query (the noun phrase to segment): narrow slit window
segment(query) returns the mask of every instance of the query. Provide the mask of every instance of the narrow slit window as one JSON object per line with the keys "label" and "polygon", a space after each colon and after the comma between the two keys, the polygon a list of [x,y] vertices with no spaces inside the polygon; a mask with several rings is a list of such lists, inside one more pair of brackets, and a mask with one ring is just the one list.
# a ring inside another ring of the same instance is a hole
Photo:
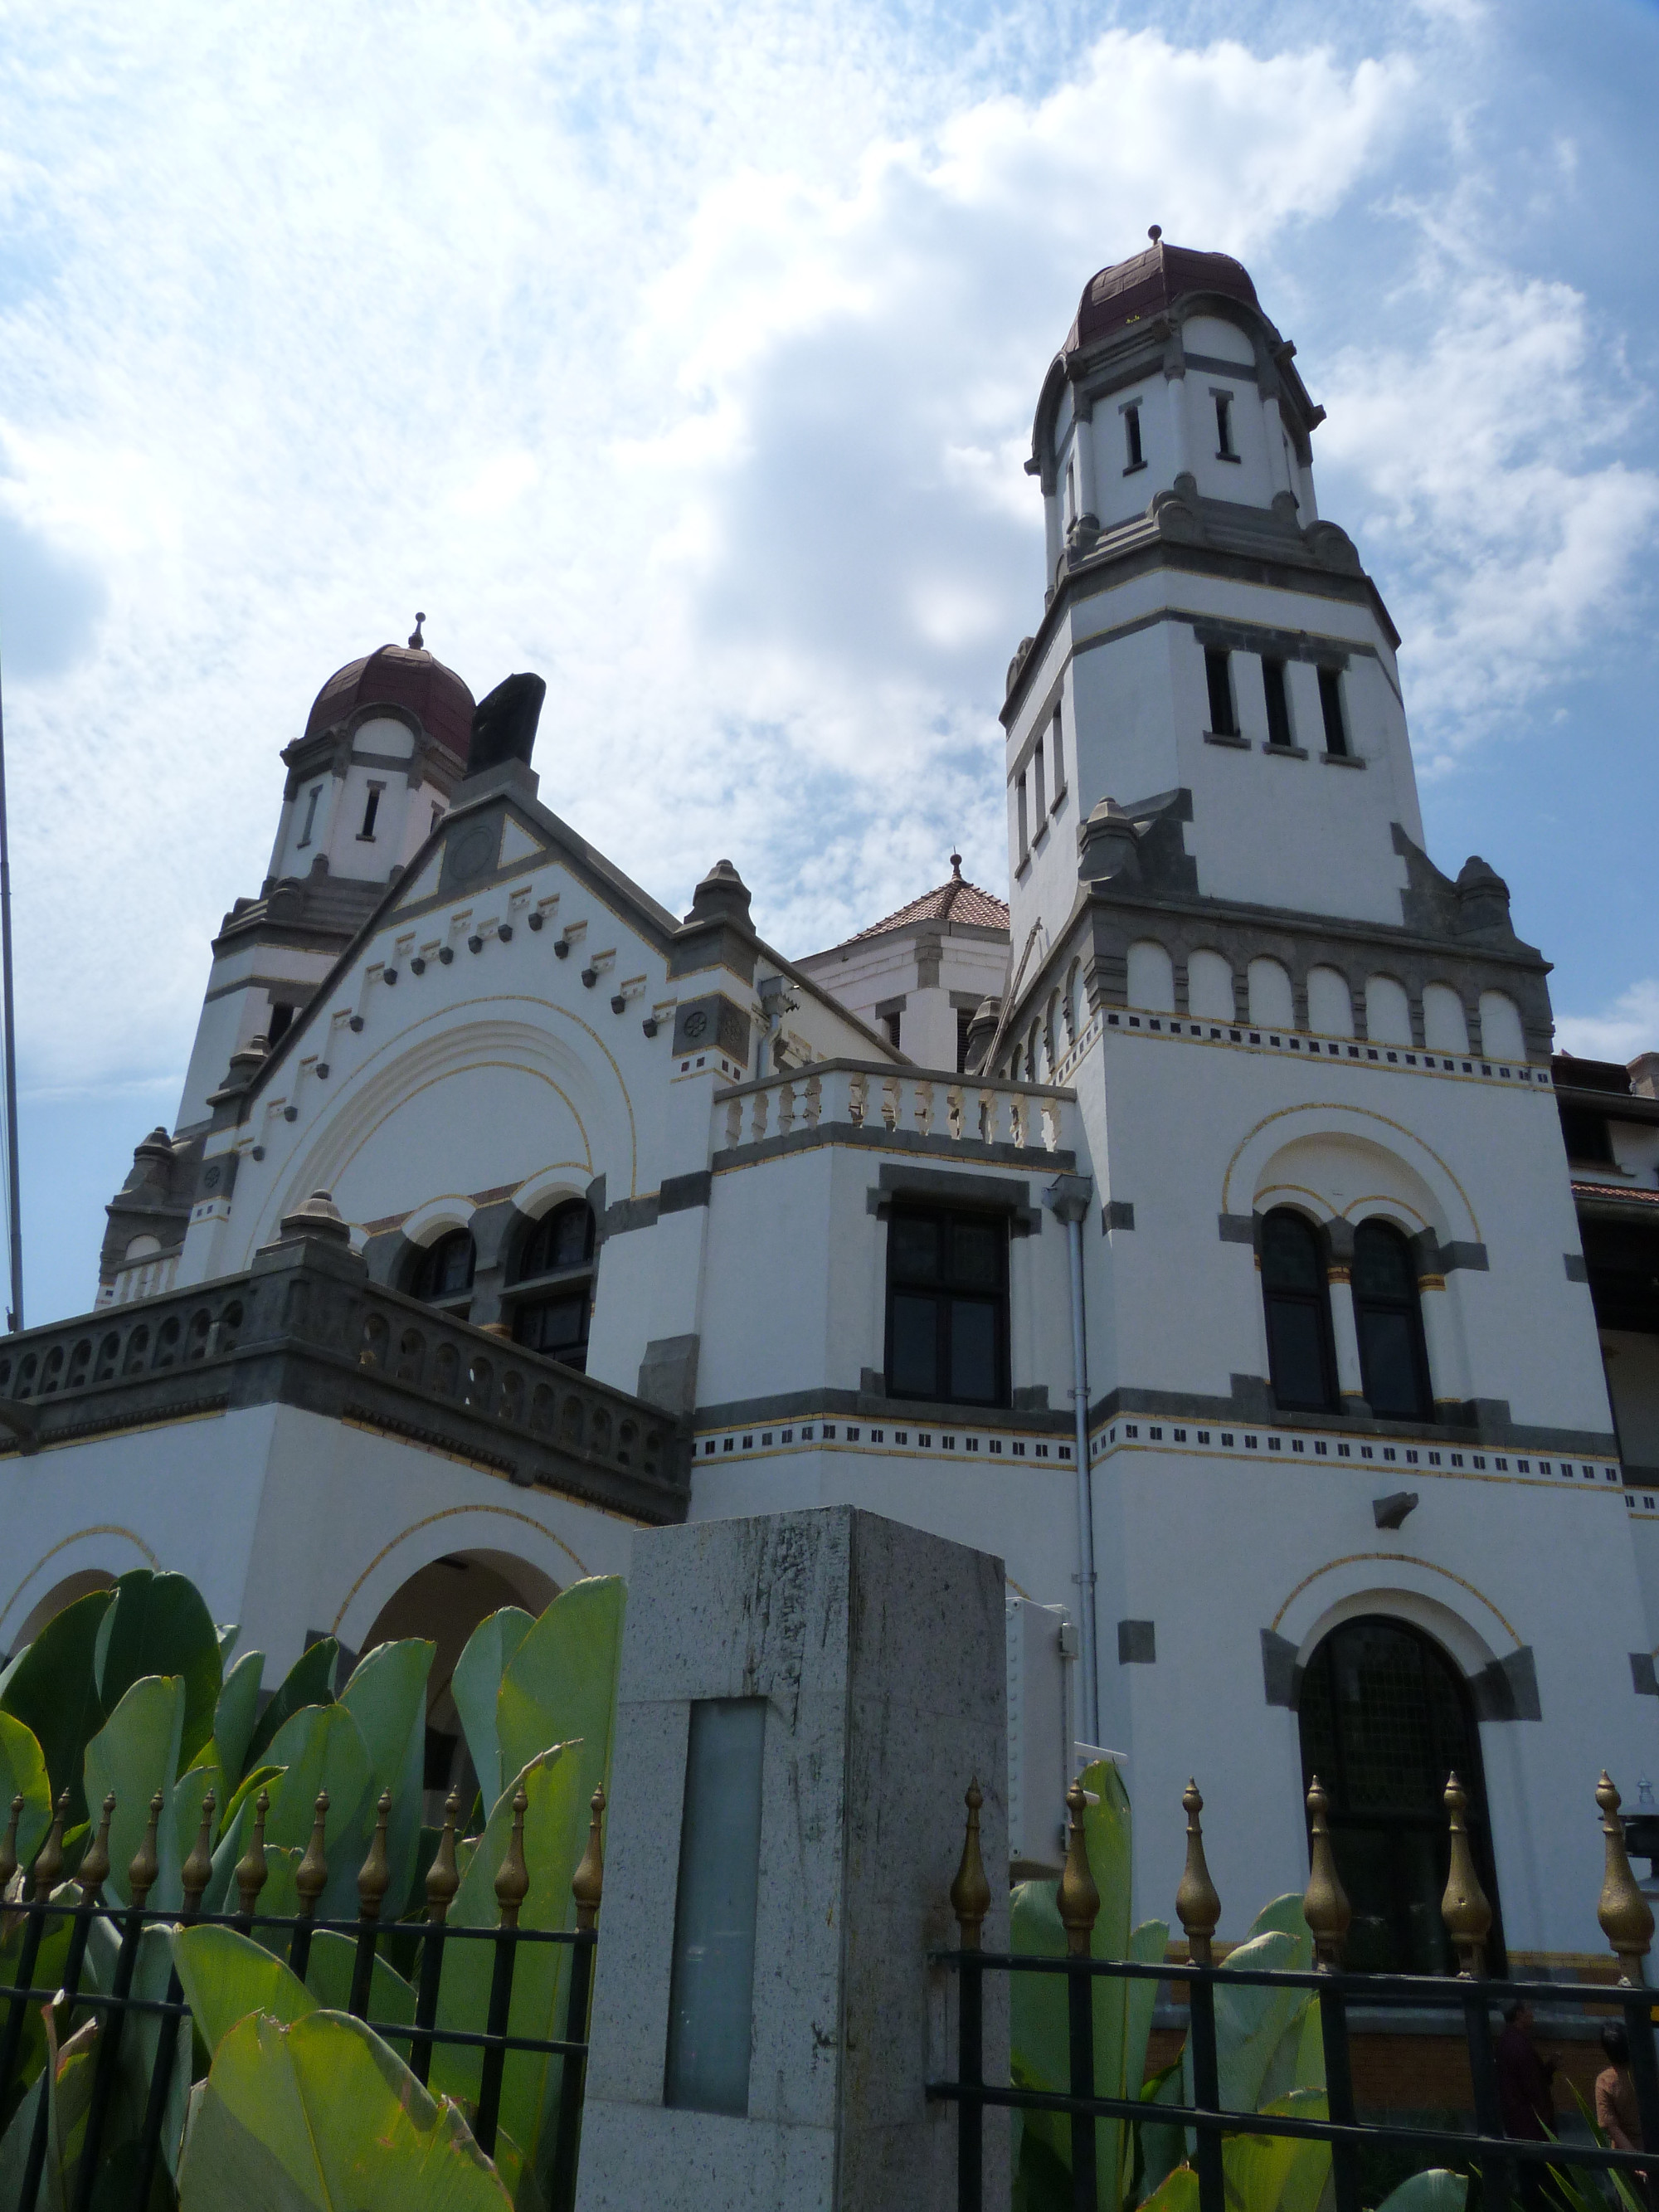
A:
{"label": "narrow slit window", "polygon": [[311,843],[322,787],[320,784],[313,787],[308,795],[307,811],[301,834],[298,841],[298,848],[307,847]]}
{"label": "narrow slit window", "polygon": [[1123,412],[1127,457],[1126,473],[1144,467],[1145,462],[1139,404],[1125,406]]}
{"label": "narrow slit window", "polygon": [[360,841],[371,842],[374,839],[376,821],[383,786],[371,785],[368,790],[362,822],[358,836]]}
{"label": "narrow slit window", "polygon": [[1329,1411],[1337,1404],[1334,1353],[1327,1273],[1319,1238],[1310,1222],[1289,1208],[1270,1211],[1262,1223],[1260,1261],[1272,1388],[1280,1410]]}
{"label": "narrow slit window", "polygon": [[1263,659],[1262,670],[1269,744],[1273,746],[1289,748],[1293,743],[1286,685],[1285,665],[1281,660]]}
{"label": "narrow slit window", "polygon": [[1057,806],[1066,787],[1062,744],[1062,721],[1060,708],[1057,705],[1052,714],[1050,728],[1050,750],[1054,786],[1051,805]]}
{"label": "narrow slit window", "polygon": [[1075,520],[1077,514],[1075,462],[1068,462],[1066,474],[1066,514],[1068,523]]}
{"label": "narrow slit window", "polygon": [[1022,772],[1017,779],[1016,787],[1018,843],[1019,858],[1024,860],[1029,847],[1028,788],[1026,775]]}
{"label": "narrow slit window", "polygon": [[1218,458],[1236,460],[1238,457],[1233,446],[1231,412],[1231,395],[1218,392],[1214,396],[1218,444]]}
{"label": "narrow slit window", "polygon": [[1233,704],[1229,665],[1231,656],[1225,649],[1206,648],[1205,655],[1211,733],[1222,736],[1238,735]]}
{"label": "narrow slit window", "polygon": [[1036,820],[1040,830],[1047,812],[1045,759],[1043,740],[1040,736],[1034,749],[1032,766]]}
{"label": "narrow slit window", "polygon": [[1322,720],[1327,751],[1332,755],[1346,756],[1350,750],[1343,706],[1340,671],[1323,666],[1318,672]]}

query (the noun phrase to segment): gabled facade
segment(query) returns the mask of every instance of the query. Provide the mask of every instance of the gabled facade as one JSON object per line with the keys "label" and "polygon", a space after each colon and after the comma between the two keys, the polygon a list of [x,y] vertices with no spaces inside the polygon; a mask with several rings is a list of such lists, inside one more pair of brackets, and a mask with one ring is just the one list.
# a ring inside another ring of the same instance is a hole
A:
{"label": "gabled facade", "polygon": [[1650,1072],[1552,1067],[1547,962],[1514,933],[1504,882],[1478,858],[1446,874],[1425,853],[1391,621],[1350,539],[1316,510],[1310,441],[1321,418],[1239,265],[1153,243],[1092,280],[1040,394],[1030,465],[1048,514],[1041,618],[1008,670],[1008,905],[959,875],[838,946],[791,962],[757,937],[737,870],[717,863],[677,918],[543,804],[525,729],[502,747],[498,691],[481,706],[418,645],[369,656],[325,686],[289,769],[270,881],[226,922],[177,1127],[146,1139],[112,1212],[97,1313],[0,1350],[0,1496],[33,1560],[0,1617],[1,1644],[75,1581],[151,1557],[188,1568],[282,1664],[317,1629],[362,1643],[428,1618],[447,1650],[481,1608],[626,1561],[631,1530],[660,1522],[851,1502],[998,1554],[1014,1595],[1065,1609],[1078,1635],[1078,1732],[1126,1757],[1146,1867],[1172,1862],[1188,1773],[1225,1809],[1212,1854],[1229,1932],[1305,1875],[1304,1785],[1322,1772],[1356,1911],[1356,1962],[1435,1966],[1444,1770],[1462,1772],[1510,1957],[1549,1965],[1594,1949],[1589,1794],[1602,1764],[1635,1780],[1652,1764],[1659,1634],[1659,1413]]}

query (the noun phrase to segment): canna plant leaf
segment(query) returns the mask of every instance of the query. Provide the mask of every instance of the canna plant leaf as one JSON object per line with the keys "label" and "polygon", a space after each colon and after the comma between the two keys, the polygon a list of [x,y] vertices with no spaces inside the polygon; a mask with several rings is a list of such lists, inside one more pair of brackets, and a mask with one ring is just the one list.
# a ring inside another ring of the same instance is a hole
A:
{"label": "canna plant leaf", "polygon": [[146,1832],[152,1797],[159,1790],[165,1798],[157,1835],[158,1875],[149,1900],[160,1908],[176,1907],[183,1899],[179,1875],[183,1856],[178,1846],[173,1796],[186,1704],[185,1685],[180,1677],[151,1675],[131,1685],[85,1752],[85,1788],[91,1803],[100,1806],[106,1794],[114,1792],[116,1805],[109,1840],[111,1867],[105,1893],[124,1905],[131,1902],[127,1871]]}
{"label": "canna plant leaf", "polygon": [[526,1610],[507,1606],[489,1615],[475,1628],[453,1674],[450,1686],[487,1813],[501,1796],[504,1782],[497,1717],[498,1698],[505,1671],[534,1623]]}
{"label": "canna plant leaf", "polygon": [[264,1654],[252,1650],[239,1659],[226,1675],[216,1707],[213,1727],[213,1740],[228,1788],[235,1789],[246,1771],[248,1753],[258,1716],[258,1700],[264,1666]]}
{"label": "canna plant leaf", "polygon": [[197,2027],[210,2054],[216,2053],[225,2036],[249,2014],[258,2013],[288,2024],[319,2009],[319,2001],[282,1960],[240,1932],[222,1927],[200,1925],[179,1929],[173,1938],[173,1963]]}
{"label": "canna plant leaf", "polygon": [[503,1788],[556,1741],[580,1741],[580,1790],[585,1801],[601,1783],[608,1783],[626,1592],[620,1577],[587,1578],[572,1585],[554,1601],[525,1635],[503,1673],[497,1700],[497,1723]]}
{"label": "canna plant leaf", "polygon": [[97,1590],[76,1600],[57,1614],[9,1667],[0,1696],[0,1708],[30,1728],[45,1758],[53,1802],[66,1788],[70,1794],[67,1824],[74,1826],[87,1817],[82,1772],[86,1745],[103,1726],[110,1711],[100,1699],[93,1664],[101,1622],[115,1601],[113,1590]]}
{"label": "canna plant leaf", "polygon": [[333,1703],[332,1680],[339,1648],[335,1638],[326,1637],[309,1647],[295,1663],[256,1723],[244,1755],[244,1771],[264,1759],[275,1738],[294,1713],[307,1706],[326,1706]]}
{"label": "canna plant leaf", "polygon": [[384,1790],[392,1793],[387,1840],[389,1911],[396,1912],[410,1895],[420,1840],[422,1809],[428,1681],[436,1646],[427,1639],[411,1638],[381,1644],[364,1656],[341,1694],[340,1704],[356,1723],[370,1761],[370,1778],[362,1823],[371,1826],[375,1805]]}
{"label": "canna plant leaf", "polygon": [[0,1710],[0,1830],[9,1821],[12,1802],[20,1795],[23,1799],[15,1847],[20,1866],[27,1869],[51,1823],[52,1796],[44,1754],[31,1729],[8,1712]]}
{"label": "canna plant leaf", "polygon": [[185,1576],[139,1568],[118,1577],[114,1600],[100,1623],[94,1662],[98,1693],[106,1711],[112,1711],[133,1683],[149,1676],[178,1676],[184,1683],[185,1701],[180,1752],[182,1764],[190,1765],[212,1734],[216,1708],[222,1685],[218,1632],[199,1592]]}

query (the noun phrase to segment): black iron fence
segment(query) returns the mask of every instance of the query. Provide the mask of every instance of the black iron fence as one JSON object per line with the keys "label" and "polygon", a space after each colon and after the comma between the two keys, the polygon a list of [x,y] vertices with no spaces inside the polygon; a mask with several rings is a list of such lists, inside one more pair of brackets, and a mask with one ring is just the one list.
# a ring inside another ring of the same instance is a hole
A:
{"label": "black iron fence", "polygon": [[[317,1906],[330,1881],[323,1840],[329,1796],[318,1794],[312,1839],[293,1876],[301,1909],[290,1916],[263,1914],[257,1909],[268,1875],[263,1839],[268,1795],[259,1792],[250,1847],[234,1869],[239,1911],[210,1915],[200,1908],[212,1874],[210,1844],[216,1804],[208,1792],[196,1846],[182,1868],[182,1909],[158,1910],[147,1903],[160,1873],[157,1836],[164,1799],[154,1797],[146,1836],[129,1869],[130,1905],[105,1901],[112,1796],[71,1882],[64,1882],[64,1792],[46,1839],[23,1877],[27,1893],[0,1908],[0,1929],[21,1931],[15,1980],[0,1982],[0,2101],[13,2095],[31,2007],[50,2012],[46,2064],[82,2022],[97,2021],[93,2081],[76,2167],[71,2212],[148,2212],[163,2153],[162,2138],[181,2038],[165,2030],[191,2017],[176,1969],[161,1999],[132,1993],[140,1943],[146,1928],[222,1926],[253,1937],[305,1980],[317,1934],[342,1935],[355,1944],[348,2011],[404,2054],[416,2080],[427,2083],[435,2046],[477,2049],[482,2053],[479,2098],[465,2116],[481,2151],[495,2152],[505,2064],[510,2051],[562,2059],[550,2165],[550,2212],[571,2212],[574,2201],[597,1923],[603,1885],[603,1790],[594,1792],[587,1848],[571,1883],[576,1927],[552,1931],[519,1924],[531,1880],[523,1847],[526,1793],[514,1795],[513,1826],[493,1884],[499,1917],[494,1928],[451,1924],[448,1913],[461,1884],[456,1850],[460,1800],[453,1794],[426,1881],[423,1919],[385,1922],[391,1792],[380,1798],[374,1838],[358,1878],[359,1916],[344,1920],[318,1917]],[[162,2021],[136,2154],[116,2177],[103,2159],[125,2023],[137,2014]],[[572,1953],[562,2036],[550,2039],[508,2033],[516,1965],[524,1946],[564,1946]],[[469,1942],[494,1948],[485,2018],[475,2027],[438,2024],[445,1955]],[[374,2019],[369,2009],[376,1958],[392,1950],[416,1952],[413,2022]],[[38,2212],[50,2148],[50,2104],[40,2095],[17,2197],[3,2212]],[[84,1985],[92,1924],[105,1917],[119,1934],[108,1990]],[[66,1964],[54,1987],[33,1985],[48,1929],[68,1927]],[[19,1871],[15,1845],[23,1801],[15,1798],[0,1856],[0,1899],[7,1896]],[[0,2128],[11,2117],[0,2102]]]}
{"label": "black iron fence", "polygon": [[[1470,2205],[1504,2212],[1518,2191],[1523,2205],[1565,2212],[1561,2168],[1623,2176],[1635,2199],[1659,2212],[1659,2158],[1587,2141],[1518,2138],[1506,2133],[1492,2035],[1493,2015],[1522,2000],[1583,2008],[1623,2019],[1644,2144],[1659,2147],[1659,2068],[1653,2019],[1656,1995],[1644,1978],[1655,1919],[1631,1871],[1616,1791],[1605,1772],[1595,1795],[1603,1815],[1607,1872],[1597,1916],[1622,1968],[1618,1984],[1492,1980],[1484,1972],[1492,1911],[1479,1884],[1463,1819],[1465,1796],[1455,1774],[1448,1781],[1451,1869],[1441,1909],[1460,1965],[1455,1977],[1344,1972],[1340,1958],[1352,1911],[1337,1875],[1320,1784],[1310,1787],[1311,1875],[1303,1905],[1316,1950],[1312,1971],[1258,1970],[1214,1964],[1212,1942],[1221,1910],[1204,1858],[1197,1789],[1188,1785],[1188,1854],[1176,1905],[1188,1941],[1188,1960],[1154,1964],[1090,1957],[1091,1936],[1101,1906],[1083,1838],[1084,1791],[1073,1784],[1068,1854],[1057,1898],[1069,1949],[1063,1958],[988,1952],[979,1940],[991,1899],[978,1848],[979,1789],[969,1789],[967,1838],[951,1898],[961,1946],[933,1957],[958,1978],[957,2078],[929,2083],[928,2097],[957,2105],[957,2212],[984,2212],[983,2118],[990,2107],[1068,2116],[1073,2212],[1118,2212],[1115,2183],[1097,2171],[1097,2121],[1186,2130],[1201,2212],[1229,2212],[1222,2152],[1226,2136],[1259,2136],[1328,2143],[1335,2212],[1361,2212],[1360,2156],[1366,2150],[1407,2150],[1422,2166],[1454,2160],[1471,2172]],[[1356,2118],[1348,2016],[1355,2003],[1371,2009],[1434,2008],[1460,2014],[1474,2093],[1474,2129],[1393,2126]],[[1224,2107],[1220,2094],[1215,1998],[1228,1987],[1310,1991],[1318,2003],[1325,2074],[1326,2118]],[[1130,2082],[1123,2097],[1097,2095],[1093,1986],[1098,1978],[1183,1985],[1188,1996],[1190,2103],[1151,2102]],[[1064,2094],[985,2079],[983,1984],[990,1974],[1060,1976],[1066,1983],[1069,2088]]]}

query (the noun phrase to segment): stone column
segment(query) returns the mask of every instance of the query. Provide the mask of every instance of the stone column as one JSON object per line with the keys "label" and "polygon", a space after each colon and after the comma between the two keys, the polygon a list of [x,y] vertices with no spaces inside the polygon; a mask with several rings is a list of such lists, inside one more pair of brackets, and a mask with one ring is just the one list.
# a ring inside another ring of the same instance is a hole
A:
{"label": "stone column", "polygon": [[1351,1279],[1355,1236],[1351,1224],[1335,1219],[1326,1225],[1328,1289],[1338,1386],[1341,1411],[1369,1416],[1370,1407],[1365,1399]]}
{"label": "stone column", "polygon": [[1047,565],[1044,582],[1045,603],[1054,591],[1062,540],[1060,495],[1056,489],[1044,494],[1045,551]]}
{"label": "stone column", "polygon": [[1185,368],[1178,373],[1165,372],[1170,405],[1175,478],[1177,483],[1182,476],[1193,477],[1189,436],[1185,399]]}
{"label": "stone column", "polygon": [[1429,1370],[1430,1395],[1437,1407],[1460,1404],[1468,1396],[1452,1306],[1444,1277],[1436,1273],[1419,1275],[1419,1304]]}
{"label": "stone column", "polygon": [[1097,475],[1097,459],[1093,415],[1091,410],[1086,413],[1079,412],[1075,424],[1079,517],[1093,517],[1097,524],[1100,518]]}
{"label": "stone column", "polygon": [[[848,1506],[643,1532],[635,1537],[621,1676],[578,2212],[697,2212],[753,2205],[799,2212],[933,2212],[955,2203],[956,2107],[925,2099],[930,2071],[954,2071],[954,2044],[929,2027],[955,2012],[951,1978],[927,1966],[927,1952],[957,1941],[948,1895],[963,1845],[964,1793],[975,1778],[984,1793],[982,1850],[993,1895],[983,1946],[1006,1949],[1008,1938],[1004,1571],[1001,1561]],[[986,2078],[1007,2078],[1006,1981],[986,1977]],[[987,2116],[985,2203],[1007,2203],[1009,2131]]]}

